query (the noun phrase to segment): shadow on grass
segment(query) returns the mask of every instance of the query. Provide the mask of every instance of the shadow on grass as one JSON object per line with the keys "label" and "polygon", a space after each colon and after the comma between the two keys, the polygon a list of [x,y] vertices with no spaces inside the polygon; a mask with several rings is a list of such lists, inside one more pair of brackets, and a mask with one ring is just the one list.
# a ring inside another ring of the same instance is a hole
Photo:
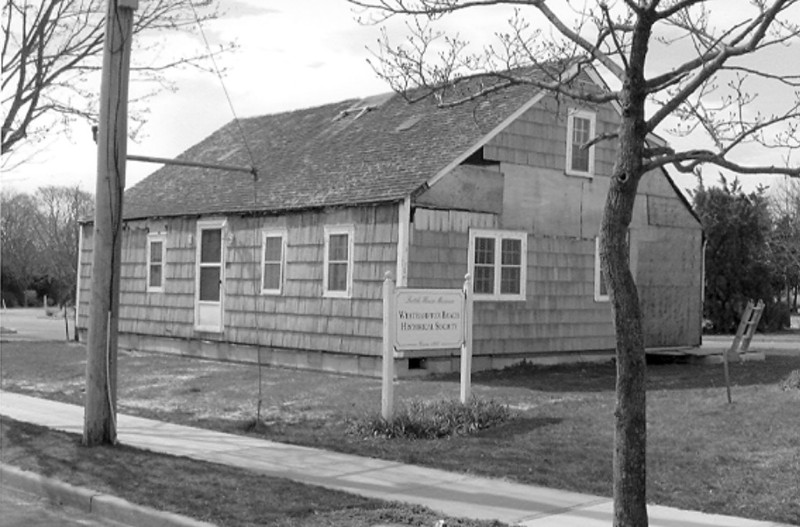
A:
{"label": "shadow on grass", "polygon": [[[612,362],[592,364],[572,364],[543,366],[526,363],[497,371],[478,372],[473,375],[473,383],[488,386],[508,386],[546,392],[610,392],[615,390],[616,367]],[[708,365],[696,364],[647,364],[647,390],[675,390],[725,387],[723,366],[719,364]],[[767,357],[765,361],[757,361],[742,363],[734,362],[730,364],[731,384],[740,386],[777,384],[787,378],[792,371],[800,369],[800,356],[773,355]],[[443,379],[458,381],[456,374],[430,379],[435,382]]]}
{"label": "shadow on grass", "polygon": [[471,437],[487,439],[508,439],[512,436],[523,435],[538,429],[559,424],[564,420],[562,418],[544,417],[516,417],[500,425],[471,434]]}
{"label": "shadow on grass", "polygon": [[[379,500],[260,474],[239,468],[150,452],[124,446],[84,448],[80,446],[80,437],[9,419],[0,422],[0,437],[4,446],[2,460],[13,465],[103,493],[110,493],[137,504],[186,515],[217,524],[241,527],[259,525],[297,526],[302,525],[316,526],[345,525],[356,527],[367,527],[381,523],[412,525],[433,525],[442,515],[423,507]],[[504,524],[491,521],[447,518],[447,524],[465,527],[499,527]]]}

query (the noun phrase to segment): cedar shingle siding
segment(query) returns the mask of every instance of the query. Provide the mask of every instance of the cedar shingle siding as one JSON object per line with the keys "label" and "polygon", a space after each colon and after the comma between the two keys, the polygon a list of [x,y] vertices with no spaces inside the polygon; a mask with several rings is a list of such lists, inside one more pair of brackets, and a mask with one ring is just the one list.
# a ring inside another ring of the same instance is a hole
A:
{"label": "cedar shingle siding", "polygon": [[[431,99],[409,105],[399,96],[381,96],[242,120],[259,175],[173,166],[163,167],[125,193],[120,329],[122,347],[366,374],[379,374],[382,325],[381,287],[385,272],[406,269],[408,287],[460,288],[469,269],[470,230],[526,233],[525,299],[480,300],[474,303],[474,368],[501,367],[524,358],[557,360],[607,356],[615,346],[610,303],[596,298],[595,243],[615,155],[613,142],[596,144],[592,175],[566,175],[567,123],[569,111],[591,112],[596,134],[614,131],[619,118],[613,107],[589,107],[537,96],[530,87],[518,86],[461,106],[440,109]],[[643,178],[630,230],[632,270],[639,287],[648,346],[688,346],[700,343],[703,230],[665,171],[656,171]],[[222,331],[199,331],[195,326],[198,221],[223,220]],[[325,294],[325,231],[353,233],[352,290],[346,299]],[[179,156],[188,160],[246,166],[252,163],[232,122]],[[263,230],[286,237],[281,292],[261,293]],[[166,233],[164,292],[147,292],[146,255],[148,233]],[[408,357],[424,357],[428,371],[450,371],[458,367],[457,350],[423,350],[398,354],[398,375],[408,374]],[[81,257],[79,327],[86,329],[91,268],[91,225],[85,225]]]}

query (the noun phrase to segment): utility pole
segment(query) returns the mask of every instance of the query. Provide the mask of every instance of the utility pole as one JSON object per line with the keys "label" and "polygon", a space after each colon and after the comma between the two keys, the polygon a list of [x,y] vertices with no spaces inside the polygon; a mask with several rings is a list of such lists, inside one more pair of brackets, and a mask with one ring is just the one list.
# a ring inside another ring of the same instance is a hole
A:
{"label": "utility pole", "polygon": [[87,354],[85,409],[83,443],[87,446],[116,443],[116,404],[117,348],[123,196],[127,145],[127,118],[128,88],[133,19],[133,12],[138,6],[138,0],[107,0],[98,141],[98,164],[93,239],[93,255]]}

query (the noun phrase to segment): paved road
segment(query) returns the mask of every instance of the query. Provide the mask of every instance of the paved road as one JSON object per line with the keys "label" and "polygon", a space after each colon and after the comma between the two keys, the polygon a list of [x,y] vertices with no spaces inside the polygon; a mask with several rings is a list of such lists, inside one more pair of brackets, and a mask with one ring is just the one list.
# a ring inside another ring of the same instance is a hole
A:
{"label": "paved road", "polygon": [[97,519],[90,514],[71,508],[66,508],[51,504],[45,499],[11,488],[6,485],[0,485],[0,527],[122,527],[122,525],[105,519]]}

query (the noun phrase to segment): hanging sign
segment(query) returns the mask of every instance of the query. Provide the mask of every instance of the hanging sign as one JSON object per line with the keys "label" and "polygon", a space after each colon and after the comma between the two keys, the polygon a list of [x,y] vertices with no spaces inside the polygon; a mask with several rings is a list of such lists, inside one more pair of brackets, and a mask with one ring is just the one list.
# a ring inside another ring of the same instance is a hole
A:
{"label": "hanging sign", "polygon": [[459,348],[464,343],[464,295],[461,290],[417,289],[402,288],[396,290],[394,315],[395,345],[398,350],[437,349]]}

